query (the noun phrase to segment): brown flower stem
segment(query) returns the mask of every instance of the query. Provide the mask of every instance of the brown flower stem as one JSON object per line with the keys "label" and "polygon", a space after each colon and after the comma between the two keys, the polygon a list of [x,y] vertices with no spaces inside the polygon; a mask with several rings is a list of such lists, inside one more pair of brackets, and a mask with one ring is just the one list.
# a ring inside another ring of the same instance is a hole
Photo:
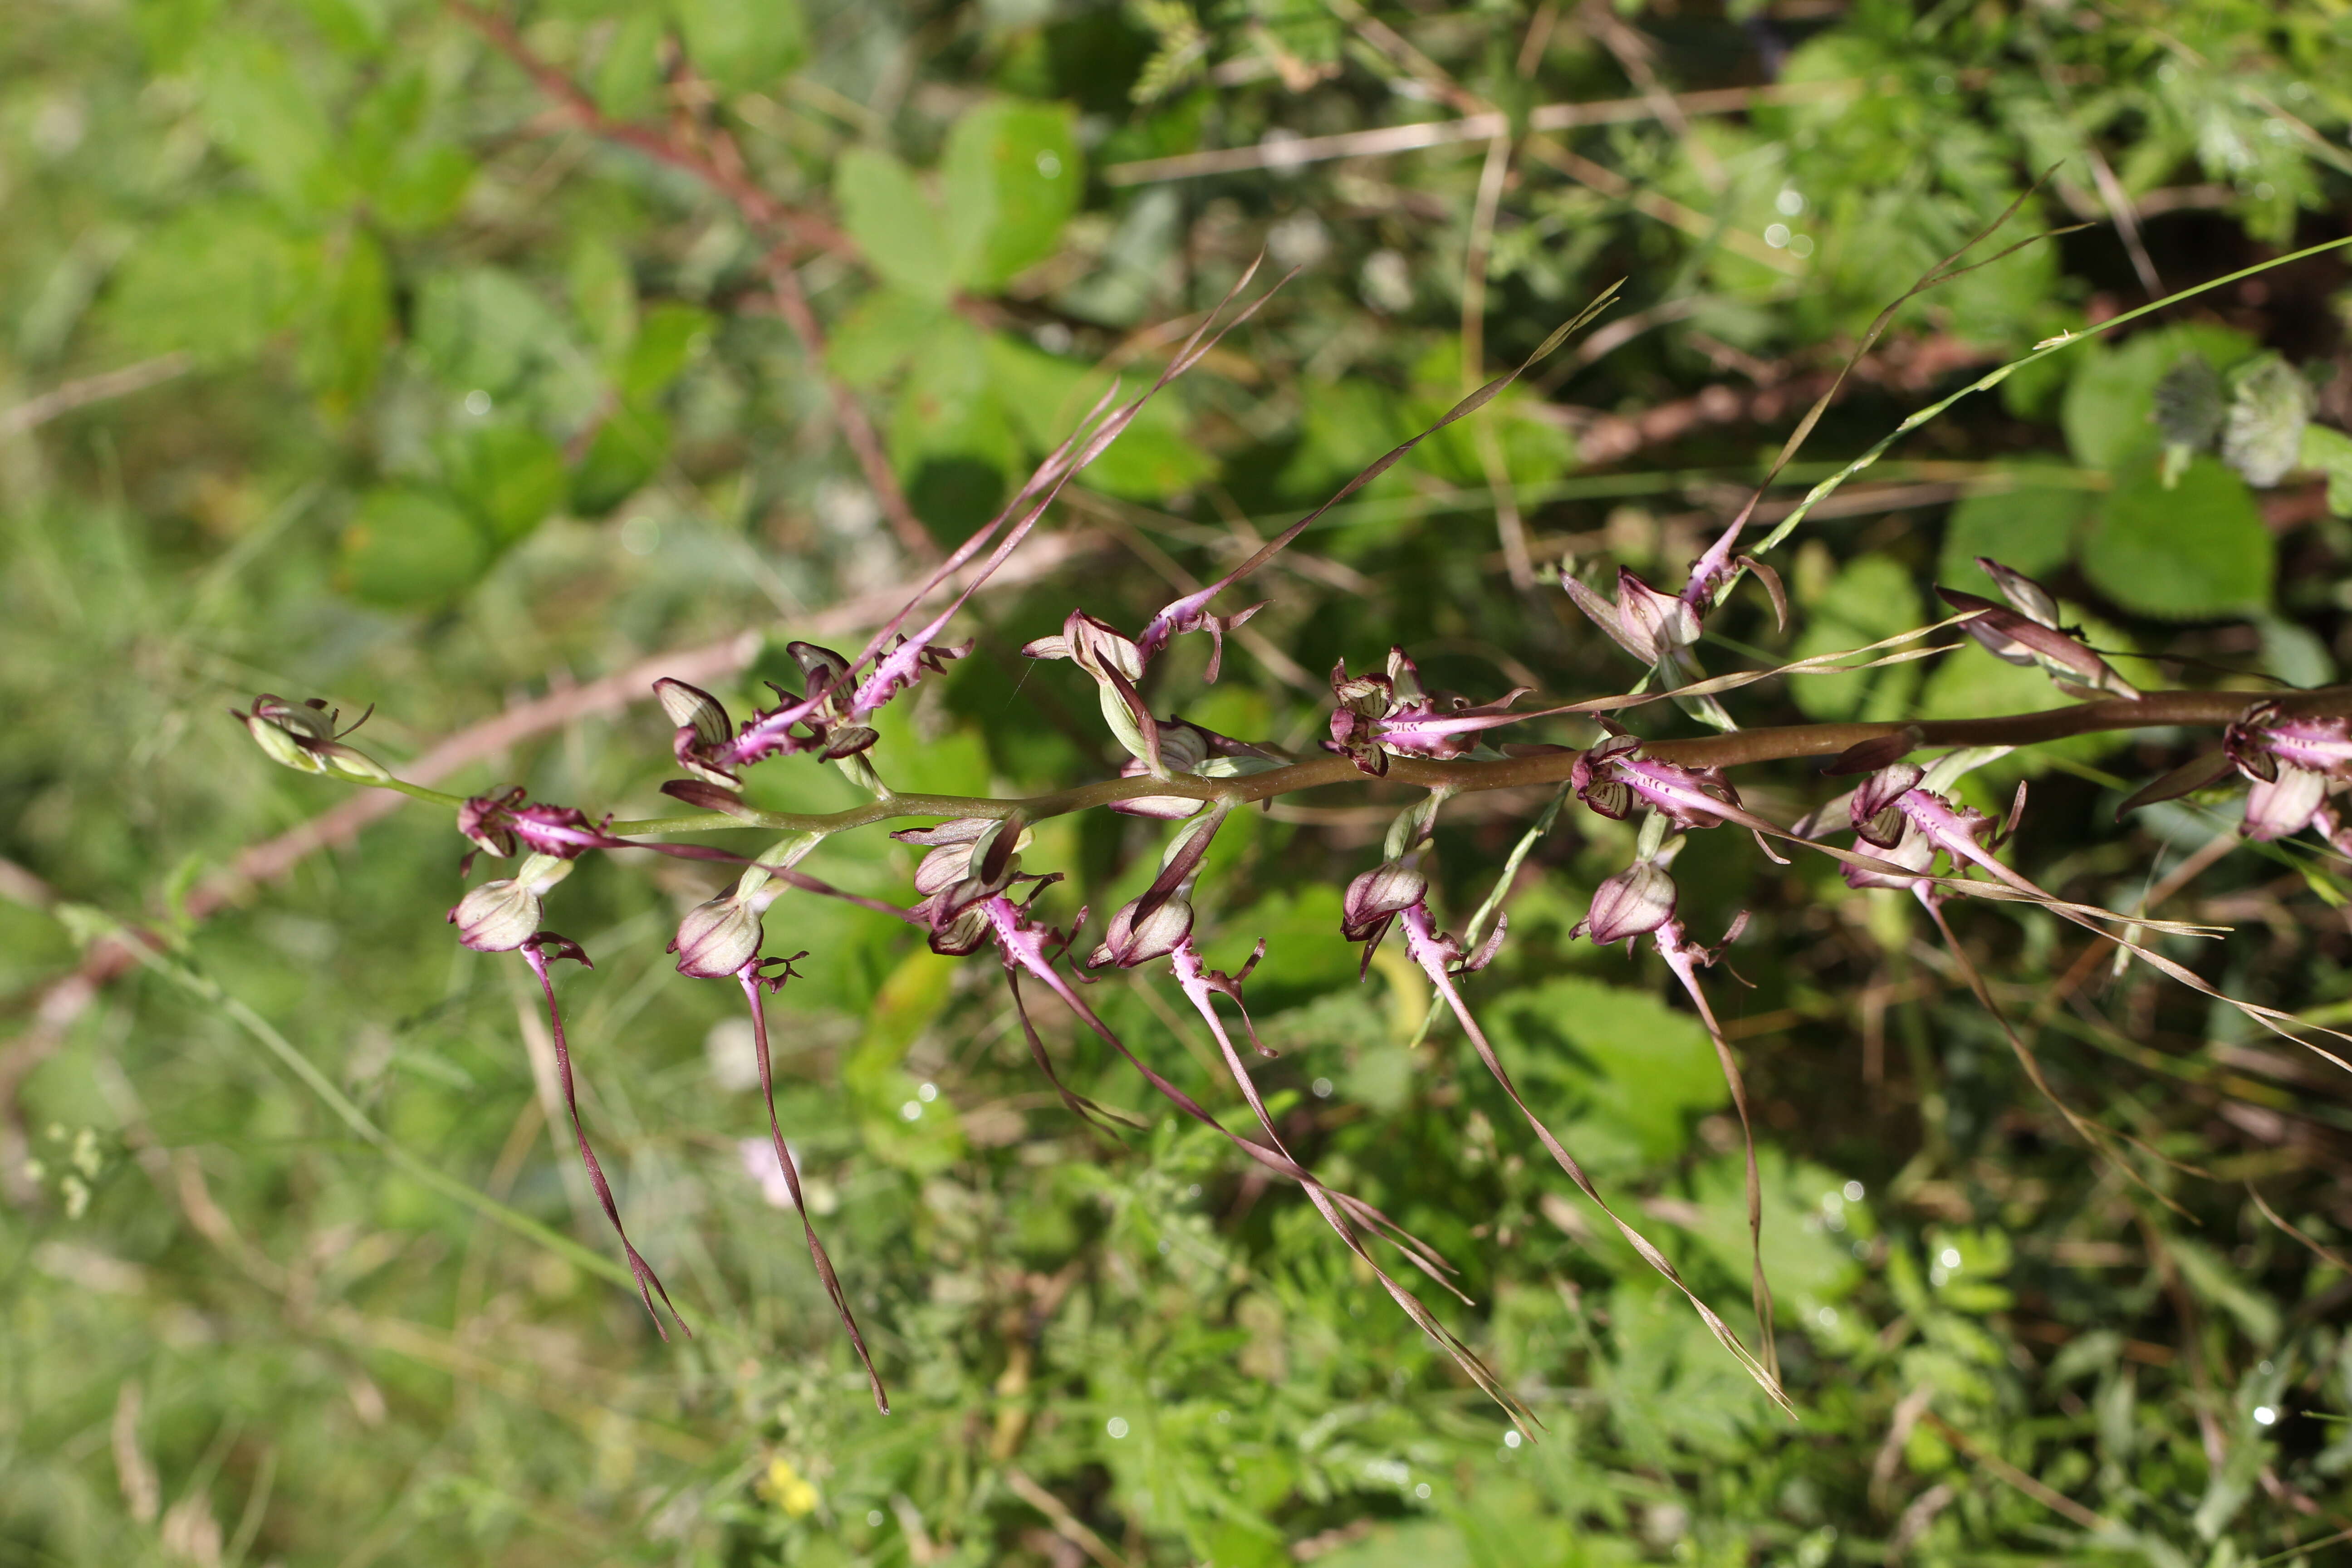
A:
{"label": "brown flower stem", "polygon": [[854,258],[859,255],[855,242],[834,224],[778,200],[754,180],[731,135],[720,130],[708,150],[651,127],[615,120],[604,113],[591,95],[562,69],[539,57],[509,22],[467,0],[444,0],[447,6],[525,74],[580,127],[599,138],[624,145],[693,175],[730,204],[751,227],[785,237],[785,243],[772,249],[764,263],[776,309],[798,339],[810,364],[827,385],[840,430],[901,546],[920,562],[937,559],[939,547],[912,512],[866,409],[848,387],[823,371],[826,342],[793,267],[793,250],[822,250]]}
{"label": "brown flower stem", "polygon": [[[2079,734],[2159,727],[2222,727],[2241,718],[2252,697],[2237,691],[2170,691],[2011,716],[1899,723],[1824,723],[1761,728],[1648,744],[1643,754],[1690,766],[1727,767],[1840,753],[1862,742],[1913,731],[1916,748],[1968,745],[2029,745]],[[903,816],[1003,817],[1019,811],[1032,821],[1147,796],[1176,796],[1232,804],[1255,803],[1308,789],[1363,781],[1364,776],[1348,757],[1317,758],[1234,779],[1123,777],[1023,799],[900,794],[832,814],[709,813],[612,824],[611,832],[636,836],[749,827],[831,834]],[[1461,793],[1551,785],[1566,781],[1580,752],[1564,749],[1503,760],[1436,762],[1402,757],[1390,760],[1385,778],[1423,788],[1448,786]],[[2352,715],[2352,686],[2284,693],[2273,699],[2287,713],[2302,716]]]}

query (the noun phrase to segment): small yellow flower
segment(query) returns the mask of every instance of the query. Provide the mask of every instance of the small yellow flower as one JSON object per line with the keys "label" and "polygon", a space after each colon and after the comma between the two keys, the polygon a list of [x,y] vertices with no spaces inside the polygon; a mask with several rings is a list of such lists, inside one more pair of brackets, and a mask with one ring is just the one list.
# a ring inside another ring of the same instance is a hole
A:
{"label": "small yellow flower", "polygon": [[755,1487],[759,1495],[792,1518],[803,1518],[814,1510],[818,1503],[818,1495],[814,1486],[799,1473],[788,1460],[779,1456],[772,1458]]}

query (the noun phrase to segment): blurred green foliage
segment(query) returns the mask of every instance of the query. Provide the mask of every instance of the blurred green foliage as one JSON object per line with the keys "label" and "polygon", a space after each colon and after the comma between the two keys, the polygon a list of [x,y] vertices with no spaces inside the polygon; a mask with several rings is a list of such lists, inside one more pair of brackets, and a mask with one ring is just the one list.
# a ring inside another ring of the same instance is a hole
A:
{"label": "blurred green foliage", "polygon": [[[1259,938],[1254,1000],[1291,1145],[1462,1270],[1441,1310],[1545,1424],[1512,1433],[1288,1191],[1268,1189],[1207,1131],[1157,1116],[1117,1062],[1049,1013],[1044,1033],[1071,1086],[1151,1123],[1122,1145],[1071,1119],[1032,1067],[985,963],[937,959],[888,918],[811,899],[779,905],[771,948],[812,954],[777,1005],[782,1121],[898,1406],[877,1417],[800,1245],[768,1192],[747,1027],[661,947],[714,885],[696,868],[586,864],[561,891],[560,927],[598,961],[562,981],[590,1126],[697,1338],[663,1345],[614,1278],[526,975],[456,946],[444,924],[458,842],[412,808],[285,864],[238,858],[338,806],[338,791],[271,767],[221,714],[259,689],[374,708],[369,742],[411,758],[513,702],[628,668],[646,654],[762,634],[770,650],[704,679],[740,710],[801,635],[860,639],[917,543],[841,437],[841,397],[864,409],[914,515],[940,542],[984,519],[1117,378],[1132,390],[1261,249],[1301,270],[1086,476],[1055,526],[1085,537],[1059,570],[979,601],[980,651],[885,714],[876,764],[903,788],[1035,791],[1117,762],[1083,679],[1009,656],[1077,605],[1125,626],[1217,573],[1622,276],[1594,353],[1573,346],[1302,538],[1204,691],[1196,650],[1152,693],[1226,732],[1311,745],[1328,697],[1314,672],[1410,647],[1439,682],[1483,697],[1524,681],[1564,700],[1619,689],[1637,673],[1549,589],[1514,590],[1494,519],[1507,488],[1533,558],[1609,557],[1664,581],[1736,506],[1842,353],[1888,301],[2054,168],[2006,235],[2092,226],[1964,275],[1899,310],[1888,351],[1830,412],[1788,482],[1880,436],[1940,373],[1990,365],[2178,287],[2343,232],[2352,24],[2334,0],[1382,5],[1344,0],[550,0],[494,14],[420,0],[17,0],[0,21],[0,1563],[1327,1565],[2144,1561],[2160,1568],[2337,1559],[2352,1506],[2347,1289],[2241,1182],[2340,1251],[2351,1117],[2338,1079],[2138,968],[2116,977],[2043,914],[1970,910],[1961,920],[2074,1104],[2217,1180],[2148,1163],[2177,1213],[2116,1179],[2036,1096],[1895,895],[1702,835],[1676,868],[1701,935],[1756,915],[1725,984],[1765,1137],[1766,1256],[1801,1423],[1790,1426],[1517,1131],[1466,1048],[1392,952],[1357,984],[1338,892],[1402,799],[1356,793],[1242,816],[1222,836],[1199,899],[1211,960],[1235,965]],[[2137,680],[2336,678],[2352,510],[2343,265],[2315,258],[2032,365],[1898,449],[1783,563],[1801,614],[1785,631],[1744,597],[1710,668],[1882,637],[1931,615],[1980,553],[2051,578]],[[1623,867],[1633,829],[1573,812],[1535,848],[1503,957],[1473,988],[1529,1100],[1748,1335],[1737,1127],[1710,1048],[1654,961],[1566,940],[1600,879]],[[2126,909],[2224,818],[2194,801],[2110,828],[2116,777],[2169,765],[2165,739],[2089,738],[1988,772],[2039,771],[2021,859],[2053,885]],[[2352,997],[2340,895],[2322,865],[2240,853],[2194,884],[2200,917],[2256,928],[2168,948],[2240,994],[2339,1020]],[[668,746],[642,690],[477,754],[452,787],[528,781],[535,795],[625,816],[653,811]],[[1971,648],[1938,663],[1780,683],[1742,694],[1741,720],[1989,714],[2054,705],[2047,682]],[[1032,863],[1113,906],[1150,874],[1161,835],[1131,818],[1042,824]],[[1160,1069],[1222,1112],[1239,1108],[1161,982],[1122,976],[1096,1003]],[[1436,865],[1448,908],[1466,910],[1541,801],[1458,802]],[[902,898],[912,858],[876,833],[829,843],[811,868],[856,892]],[[162,957],[76,988],[111,920],[146,921]],[[811,763],[773,764],[752,798],[803,808],[851,797]],[[414,1166],[404,1169],[264,1046],[280,1033]],[[1394,128],[1501,115],[1492,180],[1484,137],[1382,153]],[[1801,810],[1820,782],[1793,766],[1750,797]],[[776,287],[786,268],[823,328],[801,336]]]}

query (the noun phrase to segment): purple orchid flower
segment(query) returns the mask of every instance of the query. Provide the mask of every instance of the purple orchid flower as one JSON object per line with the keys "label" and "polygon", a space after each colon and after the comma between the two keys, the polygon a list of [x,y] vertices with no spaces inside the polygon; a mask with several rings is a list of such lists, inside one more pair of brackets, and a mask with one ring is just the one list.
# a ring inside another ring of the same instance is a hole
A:
{"label": "purple orchid flower", "polygon": [[1425,689],[1414,661],[1400,647],[1391,648],[1385,671],[1349,676],[1343,662],[1335,666],[1330,679],[1336,702],[1325,750],[1351,758],[1360,771],[1374,776],[1385,775],[1391,756],[1416,756],[1445,761],[1464,755],[1480,743],[1476,737],[1485,731],[1569,710],[1560,708],[1514,714],[1509,706],[1531,689],[1515,688],[1496,702],[1475,707],[1458,694]]}
{"label": "purple orchid flower", "polygon": [[2245,836],[2261,842],[2289,837],[2313,825],[2331,793],[2352,782],[2352,719],[2291,717],[2274,700],[2257,703],[2224,732],[2223,753],[2242,775],[2251,781],[2245,813]]}
{"label": "purple orchid flower", "polygon": [[1739,796],[1719,768],[1697,769],[1637,755],[1643,742],[1636,736],[1620,734],[1610,737],[1580,756],[1570,768],[1570,785],[1580,801],[1600,815],[1622,821],[1638,803],[1662,814],[1675,826],[1687,829],[1717,826],[1728,818],[1719,806],[1740,807]]}

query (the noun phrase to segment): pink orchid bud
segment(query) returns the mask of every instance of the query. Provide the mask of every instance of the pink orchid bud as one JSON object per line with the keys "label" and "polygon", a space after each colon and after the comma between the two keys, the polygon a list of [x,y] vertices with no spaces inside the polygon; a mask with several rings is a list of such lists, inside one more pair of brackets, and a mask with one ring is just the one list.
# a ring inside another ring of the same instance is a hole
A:
{"label": "pink orchid bud", "polygon": [[2005,593],[2014,584],[2013,603],[2048,607],[2048,618],[2023,609],[2006,609],[1977,595],[1938,586],[1937,592],[1956,610],[1976,613],[1961,628],[1996,658],[2021,667],[2040,667],[2066,694],[2085,700],[2106,694],[2136,700],[2140,693],[2077,637],[2055,626],[2059,607],[2039,585],[1994,563],[1979,562],[2004,579]]}
{"label": "pink orchid bud", "polygon": [[1420,701],[1427,695],[1421,680],[1416,664],[1402,647],[1392,646],[1388,656],[1386,673],[1393,704],[1409,704]]}
{"label": "pink orchid bud", "polygon": [[992,928],[988,901],[984,900],[966,907],[943,924],[935,923],[928,942],[932,952],[946,956],[965,956],[976,951],[987,942]]}
{"label": "pink orchid bud", "polygon": [[757,956],[764,935],[760,914],[751,899],[732,893],[695,907],[683,917],[667,952],[677,954],[677,972],[696,978],[722,978],[735,975]]}
{"label": "pink orchid bud", "polygon": [[1988,557],[1975,557],[1976,563],[1993,582],[2013,608],[2042,626],[2056,628],[2063,614],[2055,596],[2036,581]]}
{"label": "pink orchid bud", "polygon": [[1623,820],[1630,813],[1633,802],[1631,788],[1616,775],[1614,763],[1639,749],[1640,738],[1625,734],[1609,737],[1576,758],[1570,768],[1570,786],[1580,800],[1595,813],[1613,820]]}
{"label": "pink orchid bud", "polygon": [[1420,903],[1428,896],[1429,881],[1425,874],[1392,860],[1357,877],[1349,884],[1343,898],[1342,936],[1351,942],[1374,939],[1401,912]]}
{"label": "pink orchid bud", "polygon": [[1570,935],[1586,934],[1599,946],[1655,931],[1673,919],[1678,896],[1670,874],[1654,860],[1643,859],[1601,883],[1592,897],[1586,918],[1571,930]]}
{"label": "pink orchid bud", "polygon": [[1853,792],[1850,805],[1851,820],[1857,836],[1869,844],[1886,849],[1895,847],[1903,837],[1908,823],[1900,805],[1902,798],[1917,785],[1925,775],[1925,770],[1914,763],[1895,763],[1873,773]]}
{"label": "pink orchid bud", "polygon": [[786,652],[802,668],[808,696],[840,693],[851,672],[850,661],[836,650],[807,641],[794,641],[787,644]]}
{"label": "pink orchid bud", "polygon": [[1570,786],[1580,801],[1600,815],[1622,821],[1638,802],[1663,816],[1675,826],[1686,829],[1717,826],[1727,819],[1717,806],[1738,808],[1738,797],[1719,769],[1695,769],[1676,763],[1635,756],[1641,743],[1637,737],[1616,735],[1580,756],[1570,768]]}
{"label": "pink orchid bud", "polygon": [[540,929],[542,901],[531,886],[517,879],[502,879],[484,883],[471,889],[448,914],[447,921],[457,927],[461,943],[474,951],[490,952],[517,951]]}
{"label": "pink orchid bud", "polygon": [[[1207,800],[1178,795],[1146,795],[1108,804],[1108,810],[1118,814],[1164,820],[1184,820],[1197,816],[1211,805]],[[1120,776],[1129,778],[1150,776],[1150,765],[1139,758],[1131,758],[1121,766]],[[1168,754],[1165,741],[1169,732],[1164,725],[1162,731],[1162,758],[1165,764]],[[1193,767],[1170,767],[1171,773],[1192,773]]]}
{"label": "pink orchid bud", "polygon": [[1630,570],[1620,569],[1617,600],[1614,604],[1577,578],[1570,562],[1560,568],[1559,582],[1580,611],[1643,665],[1654,666],[1665,661],[1670,655],[1698,641],[1699,627],[1696,612],[1685,600],[1657,592]]}
{"label": "pink orchid bud", "polygon": [[1625,647],[1647,650],[1646,661],[1657,664],[1671,651],[1696,643],[1701,630],[1693,607],[1681,598],[1654,590],[1633,572],[1620,568],[1617,611]]}
{"label": "pink orchid bud", "polygon": [[1104,940],[1087,961],[1089,969],[1110,965],[1128,969],[1171,953],[1191,935],[1195,915],[1188,900],[1171,898],[1138,922],[1134,917],[1141,900],[1130,901],[1113,913]]}
{"label": "pink orchid bud", "polygon": [[1343,660],[1334,665],[1330,679],[1335,700],[1340,710],[1372,719],[1383,718],[1393,707],[1396,700],[1395,682],[1385,674],[1369,672],[1361,676],[1349,676]]}

